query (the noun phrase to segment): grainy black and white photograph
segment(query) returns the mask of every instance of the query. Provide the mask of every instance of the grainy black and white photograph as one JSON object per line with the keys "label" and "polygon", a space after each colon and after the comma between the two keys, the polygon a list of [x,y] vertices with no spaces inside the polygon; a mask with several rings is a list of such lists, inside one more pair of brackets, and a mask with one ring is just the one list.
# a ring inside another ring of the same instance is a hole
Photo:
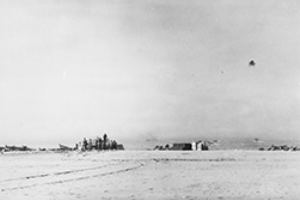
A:
{"label": "grainy black and white photograph", "polygon": [[11,200],[233,200],[296,200],[300,198],[300,1],[293,0],[120,0],[0,0],[0,199]]}

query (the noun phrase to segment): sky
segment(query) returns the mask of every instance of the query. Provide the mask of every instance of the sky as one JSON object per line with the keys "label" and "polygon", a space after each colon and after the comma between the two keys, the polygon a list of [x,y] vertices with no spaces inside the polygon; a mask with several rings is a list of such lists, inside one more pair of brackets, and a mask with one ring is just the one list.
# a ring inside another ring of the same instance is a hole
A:
{"label": "sky", "polygon": [[[94,137],[105,132],[112,138],[123,141],[140,139],[145,140],[212,137],[216,138],[229,137],[247,138],[245,137],[299,139],[300,121],[300,26],[300,4],[297,0],[284,1],[268,0],[264,1],[254,0],[191,1],[169,0],[49,0],[45,1],[33,0],[0,0],[0,144],[42,144],[73,143],[85,137]],[[255,60],[256,66],[249,66],[249,60]]]}

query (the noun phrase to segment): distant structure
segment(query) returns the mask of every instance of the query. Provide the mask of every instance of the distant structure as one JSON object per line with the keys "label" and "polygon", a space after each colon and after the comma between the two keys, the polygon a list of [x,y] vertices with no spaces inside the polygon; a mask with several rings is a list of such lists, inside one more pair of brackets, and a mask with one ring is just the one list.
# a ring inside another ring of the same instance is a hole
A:
{"label": "distant structure", "polygon": [[209,146],[210,142],[206,141],[202,141],[200,140],[196,142],[186,143],[173,143],[172,146],[170,146],[167,144],[164,146],[158,146],[160,145],[155,146],[154,150],[172,150],[177,151],[175,150],[182,151],[205,151],[209,150]]}
{"label": "distant structure", "polygon": [[259,150],[262,151],[266,150],[269,151],[300,151],[300,147],[296,146],[280,145],[271,145],[271,146],[265,149],[266,148],[260,147]]}
{"label": "distant structure", "polygon": [[208,145],[209,146],[208,142],[204,141],[200,141],[202,140],[195,142],[192,143],[194,148],[192,149],[195,151],[205,151],[209,150],[209,149]]}
{"label": "distant structure", "polygon": [[26,146],[22,146],[18,147],[19,146],[13,146],[15,145],[11,146],[5,145],[4,147],[0,147],[0,151],[3,152],[19,151],[31,151],[35,150]]}
{"label": "distant structure", "polygon": [[83,140],[79,142],[75,145],[75,150],[85,151],[98,150],[100,151],[105,150],[124,150],[124,148],[123,144],[118,144],[115,140],[111,140],[109,139],[107,134],[104,134],[102,139],[100,136],[93,139],[89,139],[83,138]]}
{"label": "distant structure", "polygon": [[172,147],[171,146],[170,150],[192,150],[192,144],[190,143],[174,143]]}
{"label": "distant structure", "polygon": [[39,149],[30,148],[24,145],[22,146],[14,146],[16,145],[10,146],[6,145],[4,146],[0,146],[0,153],[7,152],[31,151],[48,152],[65,152],[78,150],[81,151],[86,151],[99,150],[97,151],[104,150],[123,150],[125,149],[123,145],[124,144],[118,144],[117,141],[109,139],[107,134],[103,134],[103,138],[99,137],[97,137],[94,139],[88,138],[90,139],[83,138],[83,140],[75,144],[75,147],[70,147],[65,145],[59,144],[58,143],[58,148],[37,148]]}
{"label": "distant structure", "polygon": [[59,144],[59,149],[63,151],[70,151],[74,149],[74,148],[69,147],[64,145]]}

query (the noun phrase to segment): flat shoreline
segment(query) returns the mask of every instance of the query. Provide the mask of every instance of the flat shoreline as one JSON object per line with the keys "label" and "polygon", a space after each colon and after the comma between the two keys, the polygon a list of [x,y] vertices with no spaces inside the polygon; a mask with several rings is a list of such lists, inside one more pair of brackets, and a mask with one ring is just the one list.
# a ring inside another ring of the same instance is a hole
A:
{"label": "flat shoreline", "polygon": [[0,195],[1,199],[80,199],[84,200],[89,199],[193,199],[297,199],[300,195],[299,189],[300,185],[300,152],[239,150],[211,151],[200,152],[194,151],[129,151],[87,152],[71,152],[61,153],[45,152],[34,154],[27,153],[23,154],[5,154],[0,157]]}

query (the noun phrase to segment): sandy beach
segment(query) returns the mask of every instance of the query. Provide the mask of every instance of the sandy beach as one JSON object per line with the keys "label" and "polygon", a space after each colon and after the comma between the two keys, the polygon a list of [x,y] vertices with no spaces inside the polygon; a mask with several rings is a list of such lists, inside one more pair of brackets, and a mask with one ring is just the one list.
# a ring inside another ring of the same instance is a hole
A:
{"label": "sandy beach", "polygon": [[119,152],[59,153],[36,153],[28,154],[8,153],[0,156],[0,199],[48,199],[63,200],[80,199],[84,200],[101,199],[204,199],[297,199],[300,195],[300,152],[269,152],[247,151],[216,151],[200,152],[168,151],[164,152],[154,151],[121,151]]}

